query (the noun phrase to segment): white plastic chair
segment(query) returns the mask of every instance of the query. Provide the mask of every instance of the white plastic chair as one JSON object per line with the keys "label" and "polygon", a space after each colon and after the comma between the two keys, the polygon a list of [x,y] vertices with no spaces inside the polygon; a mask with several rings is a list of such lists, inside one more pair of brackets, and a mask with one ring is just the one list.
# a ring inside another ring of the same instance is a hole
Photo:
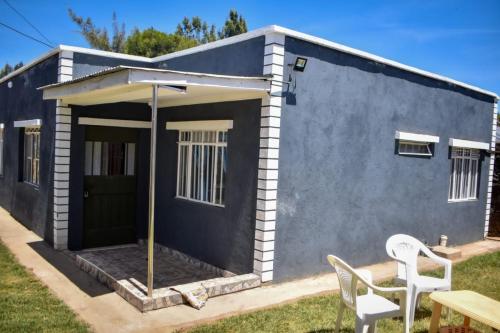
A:
{"label": "white plastic chair", "polygon": [[[407,285],[408,291],[409,318],[410,328],[413,324],[416,308],[418,307],[421,293],[429,293],[435,291],[447,291],[451,290],[451,278],[452,264],[450,260],[438,256],[428,249],[423,243],[411,236],[403,234],[398,234],[390,237],[386,243],[386,250],[388,255],[393,259],[397,261],[397,272],[396,283]],[[417,266],[417,258],[421,252],[430,259],[444,266],[445,272],[444,279],[418,275]]]}
{"label": "white plastic chair", "polygon": [[[375,332],[376,328],[376,320],[384,318],[390,318],[403,316],[405,333],[409,333],[409,327],[407,319],[408,310],[406,304],[407,288],[403,287],[387,288],[378,287],[372,284],[372,277],[371,272],[364,270],[355,270],[339,258],[329,254],[327,258],[329,262],[335,269],[339,281],[341,298],[339,308],[336,324],[335,333],[339,332],[345,306],[356,313],[355,333]],[[373,293],[374,290],[378,292],[391,294],[400,293],[400,306],[383,297]],[[358,281],[368,287],[368,292],[364,295],[358,295],[357,289]]]}

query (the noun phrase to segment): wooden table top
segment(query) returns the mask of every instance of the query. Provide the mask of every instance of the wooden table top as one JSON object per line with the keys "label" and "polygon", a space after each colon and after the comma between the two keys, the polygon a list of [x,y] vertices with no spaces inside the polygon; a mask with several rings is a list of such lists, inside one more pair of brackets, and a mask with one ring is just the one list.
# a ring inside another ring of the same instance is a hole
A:
{"label": "wooden table top", "polygon": [[436,292],[431,293],[430,297],[432,300],[460,313],[467,317],[485,324],[496,329],[500,329],[500,302],[475,292],[467,290],[460,290],[458,291]]}

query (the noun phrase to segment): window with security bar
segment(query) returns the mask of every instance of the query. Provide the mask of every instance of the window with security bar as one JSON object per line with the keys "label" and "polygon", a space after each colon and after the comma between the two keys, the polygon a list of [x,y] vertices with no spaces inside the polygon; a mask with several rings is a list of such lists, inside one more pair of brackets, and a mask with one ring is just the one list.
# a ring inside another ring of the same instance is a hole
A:
{"label": "window with security bar", "polygon": [[199,202],[211,204],[219,206],[224,206],[225,199],[224,195],[227,164],[227,147],[228,131],[179,131],[178,152],[177,185],[177,189],[176,193],[177,197]]}
{"label": "window with security bar", "polygon": [[39,168],[40,164],[40,128],[30,128],[28,127],[24,129],[24,160],[23,177],[23,181],[35,185],[39,185],[39,176],[40,172]]}
{"label": "window with security bar", "polygon": [[479,175],[479,168],[480,150],[473,149],[453,147],[451,151],[451,163],[449,195],[449,201],[454,201],[473,200],[477,198]]}

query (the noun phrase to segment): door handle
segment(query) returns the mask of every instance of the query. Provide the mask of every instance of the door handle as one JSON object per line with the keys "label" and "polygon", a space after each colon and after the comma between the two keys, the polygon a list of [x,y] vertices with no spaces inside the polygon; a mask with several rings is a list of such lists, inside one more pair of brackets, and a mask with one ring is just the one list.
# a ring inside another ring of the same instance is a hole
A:
{"label": "door handle", "polygon": [[88,190],[85,190],[84,193],[84,198],[88,198],[89,195]]}

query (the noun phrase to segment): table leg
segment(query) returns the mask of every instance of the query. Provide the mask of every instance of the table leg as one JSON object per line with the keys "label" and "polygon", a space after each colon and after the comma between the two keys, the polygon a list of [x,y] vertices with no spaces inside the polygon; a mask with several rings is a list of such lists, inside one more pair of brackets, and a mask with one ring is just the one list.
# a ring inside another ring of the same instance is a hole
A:
{"label": "table leg", "polygon": [[469,327],[470,325],[470,317],[464,316],[464,320],[463,324],[465,327]]}
{"label": "table leg", "polygon": [[442,304],[438,303],[439,302],[434,301],[434,303],[431,320],[429,331],[429,333],[436,333],[438,332],[440,317],[441,316]]}

